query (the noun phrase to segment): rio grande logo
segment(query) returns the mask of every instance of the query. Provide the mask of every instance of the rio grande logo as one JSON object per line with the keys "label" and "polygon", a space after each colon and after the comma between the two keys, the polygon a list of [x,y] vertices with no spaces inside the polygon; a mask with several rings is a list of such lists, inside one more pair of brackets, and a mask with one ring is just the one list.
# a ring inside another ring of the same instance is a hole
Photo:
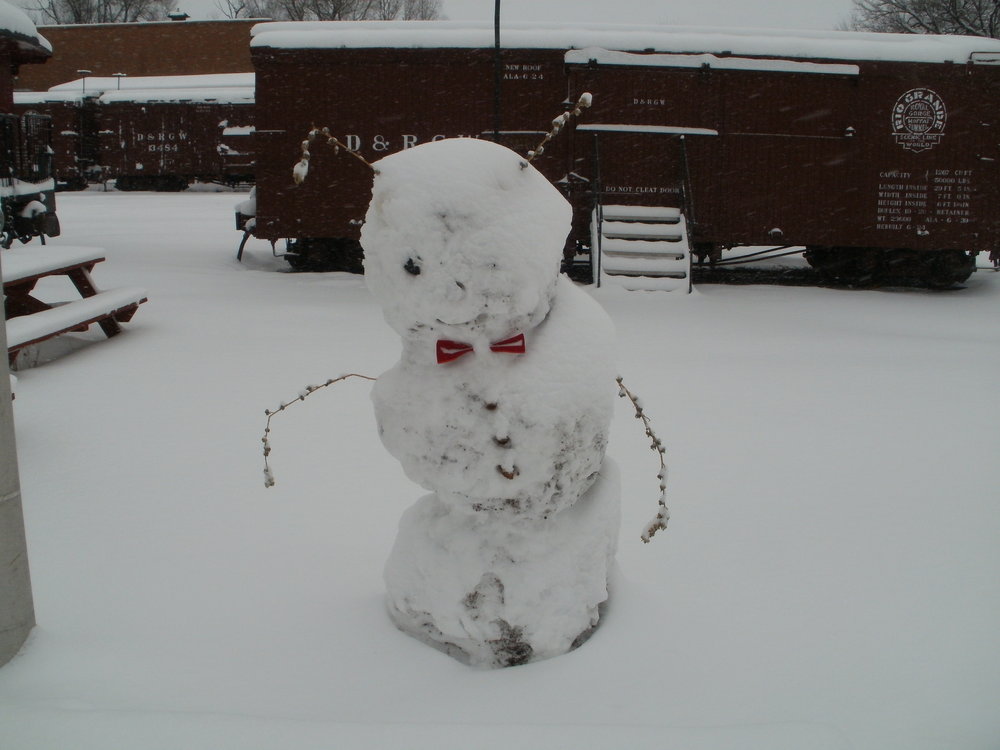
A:
{"label": "rio grande logo", "polygon": [[905,149],[918,152],[930,149],[938,143],[943,135],[947,117],[946,108],[940,96],[930,89],[924,88],[916,88],[908,91],[898,98],[892,110],[892,122],[893,134],[897,143]]}

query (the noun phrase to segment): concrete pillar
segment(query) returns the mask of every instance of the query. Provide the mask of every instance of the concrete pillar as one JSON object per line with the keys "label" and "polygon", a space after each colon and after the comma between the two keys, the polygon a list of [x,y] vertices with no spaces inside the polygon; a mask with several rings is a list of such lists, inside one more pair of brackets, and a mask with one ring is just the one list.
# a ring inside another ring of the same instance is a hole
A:
{"label": "concrete pillar", "polygon": [[8,363],[6,355],[7,347],[5,326],[0,324],[0,356],[5,364],[0,369],[0,667],[10,660],[19,650],[35,623],[19,482]]}

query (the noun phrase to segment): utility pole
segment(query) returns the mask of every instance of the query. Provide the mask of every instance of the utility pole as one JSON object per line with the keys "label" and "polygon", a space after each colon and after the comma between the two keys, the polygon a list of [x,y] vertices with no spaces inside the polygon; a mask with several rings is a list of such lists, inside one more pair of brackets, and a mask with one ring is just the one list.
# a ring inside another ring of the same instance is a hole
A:
{"label": "utility pole", "polygon": [[501,125],[501,97],[502,65],[500,41],[500,0],[495,0],[494,21],[494,127],[493,141],[499,144]]}

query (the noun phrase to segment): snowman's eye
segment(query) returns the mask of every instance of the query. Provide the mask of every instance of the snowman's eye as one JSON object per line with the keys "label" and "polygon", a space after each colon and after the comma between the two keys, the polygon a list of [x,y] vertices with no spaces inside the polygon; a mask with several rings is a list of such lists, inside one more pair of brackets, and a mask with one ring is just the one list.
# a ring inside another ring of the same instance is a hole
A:
{"label": "snowman's eye", "polygon": [[410,274],[415,276],[421,274],[421,267],[415,262],[413,258],[407,258],[406,262],[403,266],[403,269]]}

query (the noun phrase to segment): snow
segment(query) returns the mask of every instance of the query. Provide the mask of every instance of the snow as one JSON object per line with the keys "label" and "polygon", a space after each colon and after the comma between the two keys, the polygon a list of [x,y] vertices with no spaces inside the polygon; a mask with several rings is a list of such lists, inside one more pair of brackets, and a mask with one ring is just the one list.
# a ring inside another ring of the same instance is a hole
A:
{"label": "snow", "polygon": [[812,750],[993,750],[1000,735],[1000,546],[1000,504],[996,502],[1000,273],[977,272],[964,289],[948,293],[704,286],[691,295],[592,290],[617,324],[617,366],[643,403],[668,451],[672,524],[646,546],[637,537],[656,505],[658,463],[629,407],[618,400],[609,449],[622,471],[623,516],[616,575],[605,623],[585,645],[565,656],[507,670],[474,671],[398,632],[384,612],[382,572],[400,517],[416,490],[378,441],[365,382],[353,380],[319,392],[274,419],[274,488],[263,488],[260,451],[265,409],[344,370],[377,375],[398,358],[399,342],[360,278],[339,274],[288,274],[266,243],[252,241],[238,265],[231,209],[245,194],[178,194],[83,192],[58,196],[63,235],[49,244],[103,246],[107,257],[93,275],[100,286],[146,286],[150,299],[115,339],[99,333],[64,337],[68,352],[19,372],[14,410],[38,626],[19,658],[0,669],[0,735],[4,748],[252,750],[256,748],[606,748]]}
{"label": "snow", "polygon": [[702,68],[831,75],[859,75],[860,69],[855,65],[810,63],[786,60],[721,57],[710,54],[685,55],[669,54],[638,54],[598,48],[567,51],[564,57],[567,64],[589,64],[681,68]]}
{"label": "snow", "polygon": [[53,50],[51,44],[38,33],[35,25],[22,9],[4,0],[0,0],[0,33],[29,41],[49,51]]}
{"label": "snow", "polygon": [[292,172],[293,176],[293,180],[296,185],[301,184],[308,176],[309,163],[307,155],[307,142],[303,142],[303,157],[297,162],[293,166]]}
{"label": "snow", "polygon": [[[1000,52],[1000,41],[971,36],[911,35],[864,32],[763,29],[725,29],[705,27],[608,24],[578,24],[513,23],[503,25],[500,44],[508,48],[567,49],[603,48],[609,50],[695,54],[707,53],[788,58],[965,63],[974,53]],[[421,48],[491,48],[495,45],[493,24],[455,21],[390,22],[281,22],[258,24],[251,29],[251,47],[293,48],[358,48],[381,47]]]}
{"label": "snow", "polygon": [[372,198],[361,235],[367,284],[402,343],[401,359],[374,385],[373,398],[381,439],[411,479],[433,493],[406,514],[385,573],[390,611],[401,628],[481,666],[505,666],[561,654],[597,624],[618,535],[618,483],[605,476],[602,489],[585,495],[602,469],[614,397],[613,326],[601,307],[558,272],[572,209],[556,188],[520,155],[494,143],[472,139],[444,139],[405,150],[376,162]]}
{"label": "snow", "polygon": [[62,269],[70,268],[74,266],[103,260],[103,252],[100,248],[63,246],[46,247],[45,252],[37,252],[33,244],[19,247],[12,247],[2,253],[2,269],[4,281],[9,282]]}
{"label": "snow", "polygon": [[7,323],[7,338],[9,347],[15,346],[44,339],[52,334],[72,328],[84,321],[97,320],[111,313],[133,305],[138,305],[146,300],[146,290],[140,287],[126,287],[101,291],[89,297],[75,299],[32,314],[15,318]]}
{"label": "snow", "polygon": [[74,92],[70,91],[49,92],[17,91],[14,92],[14,101],[15,105],[31,105],[52,102],[80,102],[84,97],[84,92],[78,90]]}
{"label": "snow", "polygon": [[239,214],[249,217],[256,217],[256,187],[251,187],[246,199],[236,204],[235,211]]}
{"label": "snow", "polygon": [[49,88],[49,92],[78,91],[85,87],[88,92],[98,92],[164,89],[186,89],[253,88],[255,84],[255,73],[229,73],[224,74],[173,75],[169,76],[90,76],[55,85]]}
{"label": "snow", "polygon": [[980,53],[973,53],[971,60],[974,64],[989,65],[996,65],[1000,64],[1000,54],[993,52],[992,53],[986,52],[982,52]]}
{"label": "snow", "polygon": [[625,124],[613,124],[585,123],[577,126],[577,130],[589,132],[616,132],[666,134],[716,136],[720,133],[716,129],[685,127],[681,126],[660,126]]}
{"label": "snow", "polygon": [[97,98],[101,103],[205,101],[240,104],[254,102],[255,92],[255,73],[235,73],[231,74],[214,74],[165,76],[107,77],[93,76],[55,85],[45,92],[15,92],[15,103],[25,105],[49,102],[66,102],[79,101],[85,97]]}
{"label": "snow", "polygon": [[100,96],[99,101],[104,104],[127,102],[147,103],[168,102],[207,102],[233,104],[254,104],[255,92],[254,86],[249,87],[207,88],[191,88],[114,91],[105,92]]}
{"label": "snow", "polygon": [[[457,340],[474,340],[477,351],[446,367],[424,359],[435,352],[433,339],[423,336],[405,339],[401,362],[375,385],[376,407],[386,446],[403,464],[408,475],[426,489],[436,491],[452,505],[468,507],[472,503],[501,513],[512,499],[519,514],[537,518],[567,506],[591,482],[603,455],[616,372],[608,357],[595,356],[587,344],[605,344],[605,352],[613,346],[611,326],[594,302],[563,280],[545,323],[525,330],[526,348],[524,356],[488,352],[489,345],[470,335]],[[508,480],[494,468],[499,465],[516,478]],[[487,425],[481,423],[484,408],[493,413]],[[510,442],[494,447],[493,437]],[[554,482],[552,463],[561,467]]]}
{"label": "snow", "polygon": [[0,180],[0,195],[9,196],[21,196],[33,194],[39,195],[45,191],[54,190],[55,184],[54,179],[49,178],[38,182],[29,182],[21,180],[9,180],[11,179]]}
{"label": "snow", "polygon": [[478,514],[455,512],[435,494],[426,495],[404,512],[386,568],[388,612],[403,631],[439,648],[464,662],[479,667],[509,666],[563,655],[589,636],[599,620],[599,607],[607,600],[609,567],[615,556],[620,518],[620,482],[613,460],[605,463],[595,484],[567,510],[528,524],[504,523]]}
{"label": "snow", "polygon": [[[419,323],[421,343],[429,342],[427,360],[433,361],[433,341],[438,338],[462,340],[470,334],[493,341],[533,328],[546,316],[551,302],[572,208],[544,177],[512,151],[478,139],[450,139],[407,149],[377,163],[373,199],[362,234],[362,245],[372,249],[365,261],[368,286],[382,303],[386,321],[405,339]],[[482,173],[465,174],[462,168],[470,163],[483,162]],[[504,205],[505,211],[493,210],[496,205]]]}

